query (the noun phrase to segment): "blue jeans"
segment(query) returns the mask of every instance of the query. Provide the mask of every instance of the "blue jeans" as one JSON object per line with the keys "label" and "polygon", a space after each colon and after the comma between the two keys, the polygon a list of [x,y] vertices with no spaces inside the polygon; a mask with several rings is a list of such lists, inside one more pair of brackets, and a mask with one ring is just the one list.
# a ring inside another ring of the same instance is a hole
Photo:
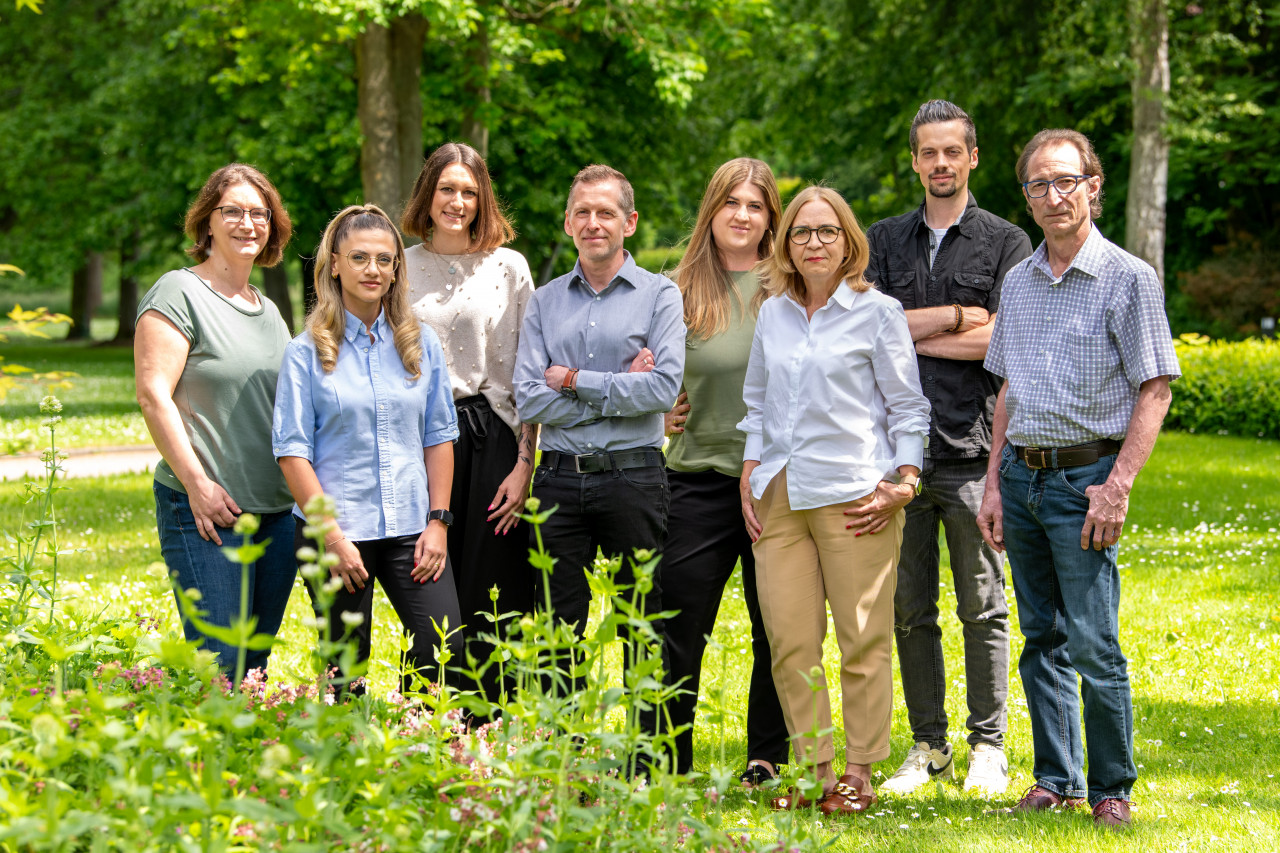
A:
{"label": "blue jeans", "polygon": [[[1080,548],[1080,537],[1089,503],[1085,488],[1105,482],[1117,457],[1107,456],[1092,464],[1070,468],[1031,470],[1006,446],[1000,468],[1004,539],[1011,566],[1024,645],[1019,667],[1030,714],[1034,749],[1033,774],[1038,785],[1065,797],[1087,797],[1091,806],[1106,798],[1128,799],[1137,774],[1133,754],[1133,716],[1127,662],[1119,646],[1119,580],[1116,545],[1100,551]],[[1081,699],[1088,752],[1087,788],[1081,734]]]}
{"label": "blue jeans", "polygon": [[941,521],[946,536],[956,597],[956,610],[963,632],[967,695],[969,742],[1002,746],[1006,725],[1006,705],[1009,682],[1009,610],[1004,594],[1003,559],[982,540],[976,521],[985,483],[986,457],[974,459],[925,460],[922,493],[906,507],[902,549],[898,567],[895,600],[895,632],[905,701],[914,742],[926,741],[936,746],[947,740],[946,679],[938,605],[940,564],[938,526]]}
{"label": "blue jeans", "polygon": [[[205,613],[203,619],[213,625],[229,626],[240,614],[241,566],[229,560],[214,542],[202,538],[197,530],[187,495],[154,481],[159,539],[162,554],[171,576],[181,589],[198,589],[201,597],[196,606]],[[248,571],[248,615],[258,617],[256,632],[275,636],[282,621],[296,576],[297,564],[293,546],[295,525],[291,511],[260,514],[260,530],[251,539],[257,543],[268,543],[266,552]],[[184,619],[182,628],[189,641],[204,640],[204,648],[216,654],[224,671],[233,671],[236,665],[238,648],[204,635]],[[266,668],[270,650],[249,650],[246,654],[246,669]],[[224,546],[237,546],[243,539],[229,528],[217,527]]]}

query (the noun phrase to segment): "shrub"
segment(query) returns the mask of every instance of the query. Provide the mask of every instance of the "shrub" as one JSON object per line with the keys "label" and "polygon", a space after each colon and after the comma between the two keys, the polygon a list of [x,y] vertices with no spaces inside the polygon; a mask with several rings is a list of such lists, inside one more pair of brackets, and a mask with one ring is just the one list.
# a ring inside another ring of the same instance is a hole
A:
{"label": "shrub", "polygon": [[1205,432],[1280,439],[1280,341],[1252,339],[1238,342],[1210,341],[1201,335],[1187,334],[1175,340],[1183,376],[1173,384],[1173,400],[1164,426],[1189,432]]}

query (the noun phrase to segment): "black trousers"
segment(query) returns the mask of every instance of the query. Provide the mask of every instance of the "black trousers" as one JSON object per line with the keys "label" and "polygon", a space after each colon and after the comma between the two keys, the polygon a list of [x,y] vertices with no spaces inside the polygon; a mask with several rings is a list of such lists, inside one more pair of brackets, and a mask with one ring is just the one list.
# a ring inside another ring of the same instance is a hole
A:
{"label": "black trousers", "polygon": [[[634,584],[632,561],[635,549],[645,548],[659,555],[665,540],[670,497],[665,469],[659,463],[648,466],[583,474],[541,465],[536,470],[532,490],[544,509],[558,507],[541,529],[543,544],[557,563],[544,588],[539,577],[537,599],[540,607],[549,599],[554,616],[572,625],[579,638],[584,634],[592,597],[584,571],[594,560],[598,549],[608,556],[622,555],[622,565],[615,581],[630,586]],[[650,592],[640,602],[646,614],[654,614],[663,611],[660,563]],[[651,708],[640,712],[640,725],[645,732],[658,733],[659,709]],[[570,677],[566,686],[573,694],[582,691],[582,679]],[[664,632],[662,619],[654,619],[651,625],[661,638]],[[634,654],[634,640],[627,640],[625,660]],[[663,642],[664,671],[670,671]],[[530,547],[537,547],[531,530]]]}
{"label": "black trousers", "polygon": [[[452,573],[448,565],[437,581],[420,584],[410,576],[414,566],[414,551],[418,534],[352,543],[357,547],[369,577],[363,588],[348,593],[344,587],[338,591],[328,617],[330,636],[336,641],[348,630],[341,617],[344,612],[361,614],[364,620],[350,631],[357,644],[357,660],[364,663],[371,656],[372,608],[374,581],[380,584],[401,621],[404,631],[412,636],[408,657],[409,666],[401,676],[401,691],[406,692],[412,687],[411,670],[417,671],[425,682],[436,682],[439,672],[433,649],[441,643],[434,625],[443,626],[446,619],[451,630],[462,623]],[[303,535],[305,522],[298,518],[295,530],[295,548],[315,544]],[[461,633],[454,633],[447,643],[455,657],[462,652]],[[308,582],[307,586],[317,617],[323,615],[317,607],[313,587]],[[349,691],[359,694],[365,692],[361,686]],[[330,667],[339,667],[338,659],[329,661]]]}
{"label": "black trousers", "polygon": [[[448,546],[460,609],[465,626],[466,651],[480,663],[487,660],[494,647],[480,633],[505,637],[509,620],[495,624],[476,613],[508,612],[531,613],[534,605],[534,578],[528,560],[528,538],[520,527],[511,530],[505,535],[495,535],[496,522],[487,522],[489,507],[501,483],[516,465],[518,449],[514,432],[492,410],[485,397],[477,396],[456,400],[460,435],[454,446],[454,473],[451,501],[454,523],[448,532]],[[508,671],[505,679],[499,679],[499,666],[491,663],[478,680],[458,680],[467,689],[477,690],[491,703],[504,691],[509,695],[514,691],[515,677]],[[490,597],[490,590],[496,585],[499,591],[496,606]]]}
{"label": "black trousers", "polygon": [[680,612],[665,622],[671,665],[671,681],[689,691],[667,705],[673,725],[689,724],[690,729],[676,737],[676,772],[687,773],[692,768],[693,732],[703,655],[714,626],[723,592],[736,564],[741,560],[743,592],[750,621],[753,661],[747,708],[748,759],[763,759],[776,766],[787,762],[789,745],[787,728],[772,676],[769,644],[762,620],[755,578],[755,563],[750,540],[742,518],[738,479],[713,470],[690,473],[670,471],[671,511],[663,562],[664,608]]}

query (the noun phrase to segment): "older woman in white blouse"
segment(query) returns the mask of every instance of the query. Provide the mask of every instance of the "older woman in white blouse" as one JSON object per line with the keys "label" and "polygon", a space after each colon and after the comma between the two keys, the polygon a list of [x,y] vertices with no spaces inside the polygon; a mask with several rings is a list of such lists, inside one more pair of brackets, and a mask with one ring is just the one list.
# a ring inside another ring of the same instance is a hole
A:
{"label": "older woman in white blouse", "polygon": [[[876,799],[870,783],[871,764],[889,756],[892,685],[891,659],[895,573],[903,527],[903,509],[916,492],[929,424],[929,406],[920,389],[913,345],[901,304],[875,290],[863,277],[868,258],[867,241],[847,203],[832,189],[812,186],[800,192],[784,212],[763,278],[771,296],[760,309],[743,391],[749,412],[738,427],[748,434],[741,482],[745,523],[754,543],[760,604],[771,647],[774,678],[797,755],[814,765],[824,796],[809,798],[797,792],[774,799],[774,808],[820,807],[825,814],[864,812]],[[832,767],[835,755],[831,734],[817,734],[831,729],[830,699],[821,667],[829,604],[840,648],[840,682],[846,745],[844,774],[837,779]]]}

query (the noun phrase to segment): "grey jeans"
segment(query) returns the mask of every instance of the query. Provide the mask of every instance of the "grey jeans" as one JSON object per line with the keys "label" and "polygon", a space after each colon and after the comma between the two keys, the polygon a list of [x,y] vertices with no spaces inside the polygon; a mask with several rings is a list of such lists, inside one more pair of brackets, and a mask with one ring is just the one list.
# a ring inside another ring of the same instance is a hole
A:
{"label": "grey jeans", "polygon": [[945,708],[946,678],[938,609],[940,561],[938,526],[941,521],[946,538],[957,601],[957,614],[963,629],[967,694],[969,742],[1003,745],[1009,677],[1009,628],[1002,557],[983,542],[976,521],[984,489],[987,458],[968,460],[924,460],[922,493],[907,506],[895,601],[895,632],[905,700],[914,742],[927,741],[935,744],[947,739],[948,719]]}

